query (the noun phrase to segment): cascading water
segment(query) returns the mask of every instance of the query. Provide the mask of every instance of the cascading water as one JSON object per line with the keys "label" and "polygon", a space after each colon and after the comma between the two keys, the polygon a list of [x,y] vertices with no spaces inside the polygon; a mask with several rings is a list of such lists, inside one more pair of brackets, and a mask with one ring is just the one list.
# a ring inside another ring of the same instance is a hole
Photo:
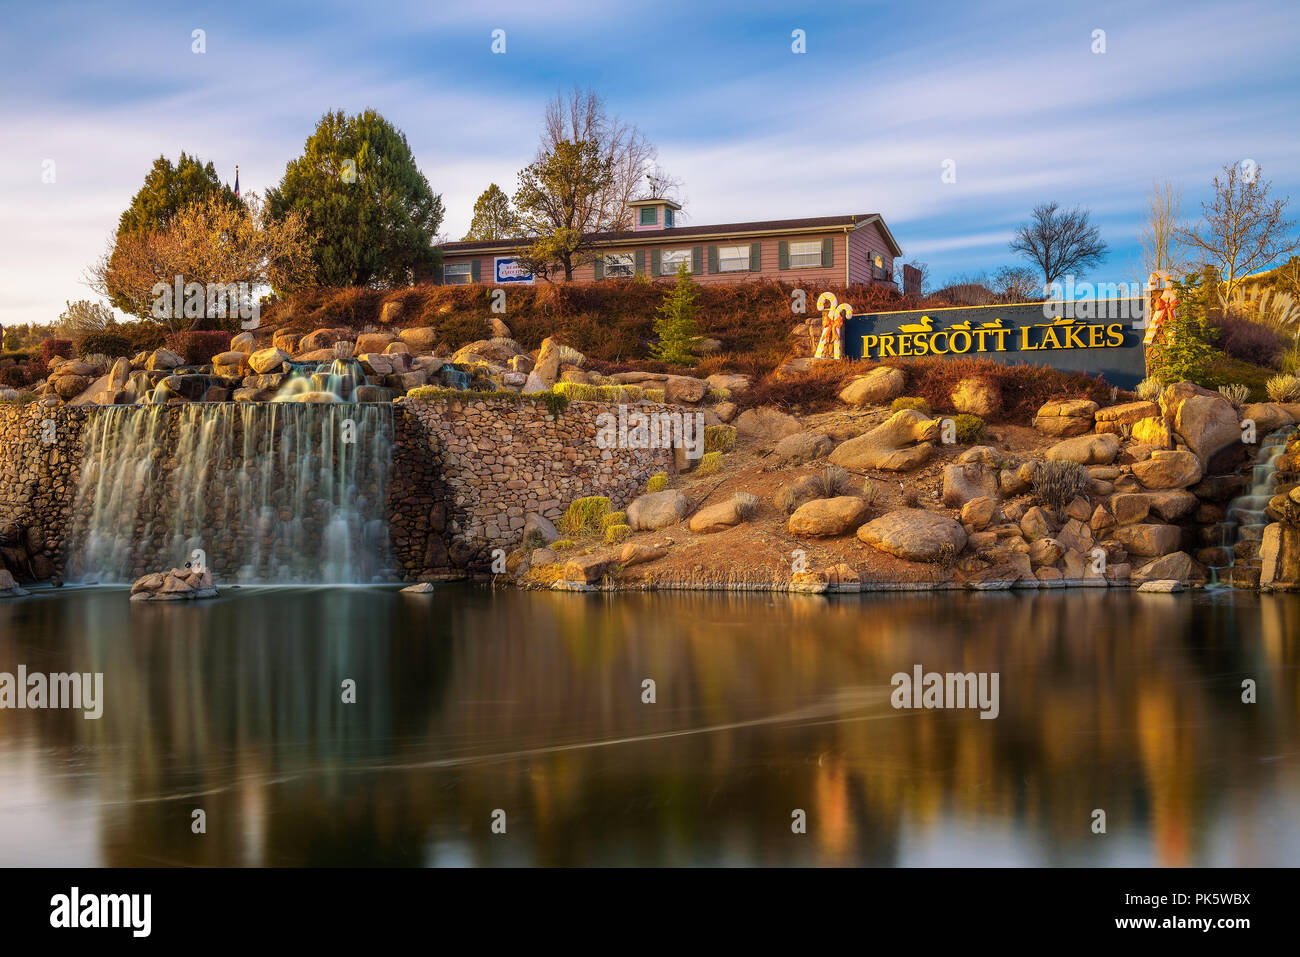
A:
{"label": "cascading water", "polygon": [[[1287,439],[1294,429],[1288,427],[1276,431],[1264,437],[1254,463],[1249,469],[1249,484],[1246,492],[1229,501],[1225,514],[1225,521],[1231,536],[1231,578],[1234,583],[1252,584],[1250,574],[1259,564],[1258,553],[1264,530],[1269,522],[1266,511],[1269,500],[1274,495],[1277,478],[1277,459],[1284,453]],[[1216,580],[1227,578],[1222,567],[1214,570]]]}
{"label": "cascading water", "polygon": [[72,580],[128,582],[145,573],[185,564],[195,549],[201,549],[218,582],[333,583],[382,581],[391,576],[386,500],[394,428],[393,407],[388,403],[272,402],[117,406],[95,411],[86,428],[70,569]]}

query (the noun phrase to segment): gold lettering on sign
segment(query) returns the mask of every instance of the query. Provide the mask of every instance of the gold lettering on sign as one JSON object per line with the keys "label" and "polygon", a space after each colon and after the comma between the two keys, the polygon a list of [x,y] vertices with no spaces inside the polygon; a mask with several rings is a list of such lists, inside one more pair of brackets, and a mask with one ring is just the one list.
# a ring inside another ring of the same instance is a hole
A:
{"label": "gold lettering on sign", "polygon": [[[946,329],[920,331],[922,325],[929,326],[930,322],[907,325],[907,332],[862,335],[862,358],[939,356],[953,354],[1006,352],[1011,345],[1007,339],[1015,334],[1015,329],[1004,327],[1000,319],[973,328],[968,320],[954,324]],[[1077,323],[1070,318],[1053,322],[1019,327],[1019,336],[1012,341],[1023,352],[1046,350],[1115,348],[1124,345],[1124,327],[1122,323],[1100,324]]]}

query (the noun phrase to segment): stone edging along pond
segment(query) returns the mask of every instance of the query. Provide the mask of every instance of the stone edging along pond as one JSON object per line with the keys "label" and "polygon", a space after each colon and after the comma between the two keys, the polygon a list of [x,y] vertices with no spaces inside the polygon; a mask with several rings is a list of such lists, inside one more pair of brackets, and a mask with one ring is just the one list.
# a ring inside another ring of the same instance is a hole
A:
{"label": "stone edging along pond", "polygon": [[[597,441],[601,416],[617,408],[609,403],[574,401],[562,408],[531,396],[464,393],[365,405],[391,418],[392,465],[385,506],[396,580],[488,579],[496,555],[511,551],[509,573],[522,586],[573,590],[691,590],[828,594],[885,591],[1047,589],[1069,587],[1133,587],[1126,572],[1107,578],[1071,575],[1069,563],[1052,573],[1003,575],[997,561],[962,569],[956,581],[879,581],[869,558],[877,552],[848,540],[854,552],[840,563],[818,561],[830,571],[798,574],[788,581],[735,571],[722,552],[711,562],[712,537],[697,569],[672,567],[643,578],[621,575],[628,562],[615,555],[553,555],[554,574],[545,582],[527,575],[529,562],[518,545],[530,523],[559,521],[571,501],[596,494],[633,511],[652,475],[678,475],[681,458],[670,448],[609,447]],[[26,571],[27,581],[63,578],[69,535],[83,504],[77,498],[87,423],[104,414],[176,417],[205,415],[204,408],[236,410],[245,428],[261,428],[259,416],[287,413],[275,403],[215,403],[168,406],[68,407],[0,405],[0,516],[5,562]],[[943,469],[945,507],[950,484],[964,494],[961,560],[974,551],[976,540],[1004,541],[992,530],[1048,523],[1025,538],[1033,545],[1035,572],[1041,568],[1037,538],[1063,537],[1066,544],[1093,523],[1100,542],[1116,524],[1096,524],[1097,512],[1038,516],[1011,500],[1025,484],[1022,474],[1006,467],[997,448],[969,447]],[[1113,465],[1089,465],[1098,510],[1114,498],[1151,499],[1152,517],[1135,519],[1147,537],[1173,529],[1154,518],[1163,485],[1147,481],[1149,468]],[[807,432],[764,433],[781,415],[746,413],[737,420],[746,449],[815,446]],[[717,502],[695,515],[685,509],[671,521],[690,524],[691,532],[724,530],[737,524]],[[242,542],[215,546],[210,559],[217,582],[236,580],[230,572],[241,559]],[[901,415],[908,426],[904,460],[927,443],[915,412],[899,412],[879,427],[889,432]],[[842,443],[830,457],[880,456],[869,431]],[[1089,402],[1088,427],[1096,411],[1096,434],[1077,437],[1086,446],[1128,444],[1102,432],[1103,410]],[[340,415],[353,405],[342,403],[301,407],[296,415]],[[994,501],[992,510],[968,507],[990,480]],[[683,407],[639,402],[638,408],[679,414]],[[576,559],[593,566],[571,576],[566,567]],[[867,557],[866,575],[842,563]],[[1169,579],[1143,557],[1151,572],[1139,580]],[[1190,453],[1172,449],[1161,462],[1172,463]],[[810,427],[786,415],[795,431]],[[1285,578],[1272,584],[1278,590],[1295,584]],[[706,512],[713,527],[696,529]],[[175,448],[159,450],[165,465]],[[1216,501],[1196,488],[1203,502]]]}

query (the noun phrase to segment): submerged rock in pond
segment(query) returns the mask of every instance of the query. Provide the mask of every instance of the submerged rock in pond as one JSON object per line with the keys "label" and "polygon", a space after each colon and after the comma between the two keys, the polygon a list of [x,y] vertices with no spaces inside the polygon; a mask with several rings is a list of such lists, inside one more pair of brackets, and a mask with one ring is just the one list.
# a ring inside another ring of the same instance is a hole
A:
{"label": "submerged rock in pond", "polygon": [[402,593],[417,594],[426,594],[434,591],[434,585],[430,582],[425,581],[410,585],[401,589]]}
{"label": "submerged rock in pond", "polygon": [[218,597],[209,569],[174,568],[168,571],[152,573],[140,578],[133,584],[130,601],[155,601],[200,599]]}

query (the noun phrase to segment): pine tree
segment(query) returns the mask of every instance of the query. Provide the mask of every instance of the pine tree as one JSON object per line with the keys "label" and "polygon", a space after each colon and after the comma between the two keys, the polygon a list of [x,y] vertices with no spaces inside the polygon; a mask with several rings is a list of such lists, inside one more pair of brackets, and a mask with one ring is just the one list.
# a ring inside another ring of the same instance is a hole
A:
{"label": "pine tree", "polygon": [[491,183],[476,201],[469,230],[462,241],[475,241],[508,239],[517,236],[519,231],[518,218],[510,204],[510,200],[497,184]]}
{"label": "pine tree", "polygon": [[690,348],[698,338],[696,319],[699,309],[697,302],[699,289],[683,262],[678,271],[675,284],[658,309],[654,327],[659,340],[651,349],[651,357],[669,364],[678,365],[690,365],[695,361]]}

